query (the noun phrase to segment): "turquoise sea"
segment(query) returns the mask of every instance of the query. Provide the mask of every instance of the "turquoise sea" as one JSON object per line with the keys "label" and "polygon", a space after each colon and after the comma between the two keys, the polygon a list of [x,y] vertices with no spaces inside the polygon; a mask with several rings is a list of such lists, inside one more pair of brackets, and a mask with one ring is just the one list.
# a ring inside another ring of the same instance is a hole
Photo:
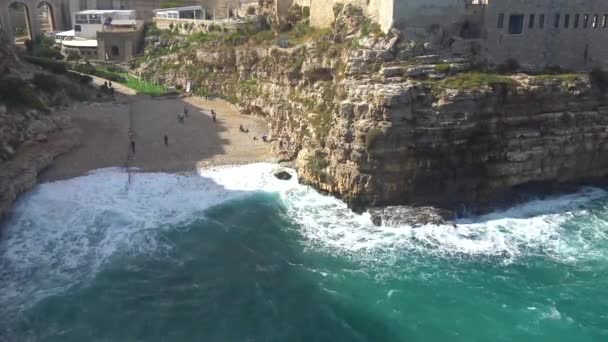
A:
{"label": "turquoise sea", "polygon": [[578,192],[524,203],[499,212],[458,220],[456,226],[372,227],[369,216],[353,214],[342,202],[291,181],[278,181],[272,176],[273,164],[255,164],[202,171],[198,174],[135,174],[129,186],[125,171],[107,168],[79,178],[40,185],[21,198],[0,231],[0,341],[455,341],[608,341],[608,192],[599,188],[581,188]]}

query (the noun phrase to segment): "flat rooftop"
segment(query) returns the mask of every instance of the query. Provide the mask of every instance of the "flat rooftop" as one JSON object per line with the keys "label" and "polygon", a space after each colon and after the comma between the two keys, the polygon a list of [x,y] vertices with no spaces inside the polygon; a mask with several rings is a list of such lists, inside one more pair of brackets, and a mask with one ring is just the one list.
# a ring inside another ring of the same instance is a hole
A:
{"label": "flat rooftop", "polygon": [[82,11],[76,12],[76,14],[109,14],[113,13],[124,14],[131,14],[135,13],[135,10],[84,10]]}
{"label": "flat rooftop", "polygon": [[201,10],[204,8],[200,5],[197,5],[193,6],[175,7],[169,8],[155,9],[154,12],[158,12],[177,11],[188,11],[197,10]]}

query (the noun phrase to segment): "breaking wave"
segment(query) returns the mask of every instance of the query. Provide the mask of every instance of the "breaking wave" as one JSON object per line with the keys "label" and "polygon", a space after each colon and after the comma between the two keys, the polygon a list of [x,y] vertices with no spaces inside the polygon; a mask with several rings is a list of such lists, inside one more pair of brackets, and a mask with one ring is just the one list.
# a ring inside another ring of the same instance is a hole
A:
{"label": "breaking wave", "polygon": [[196,174],[137,173],[126,188],[128,175],[122,169],[104,169],[79,178],[40,185],[19,200],[4,228],[0,250],[0,307],[28,307],[42,299],[91,278],[116,254],[148,254],[152,257],[162,257],[173,247],[158,233],[186,226],[189,221],[204,219],[205,209],[258,192],[272,192],[278,194],[289,218],[298,224],[298,233],[305,248],[318,249],[334,254],[344,255],[363,262],[394,262],[403,256],[404,251],[443,257],[497,257],[506,262],[525,255],[541,255],[565,262],[575,262],[582,259],[607,259],[606,248],[599,248],[608,235],[608,192],[597,188],[583,188],[579,192],[530,202],[490,214],[456,221],[453,225],[413,227],[374,227],[368,214],[358,215],[349,210],[343,202],[297,183],[296,177],[289,181],[280,181],[272,175],[277,166],[269,163],[201,170]]}

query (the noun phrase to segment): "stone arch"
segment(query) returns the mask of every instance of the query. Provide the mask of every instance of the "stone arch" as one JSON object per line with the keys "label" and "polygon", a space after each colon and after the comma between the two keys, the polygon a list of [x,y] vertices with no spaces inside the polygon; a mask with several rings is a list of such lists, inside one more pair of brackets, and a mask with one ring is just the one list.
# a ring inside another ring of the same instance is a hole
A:
{"label": "stone arch", "polygon": [[16,41],[23,41],[27,39],[32,39],[34,36],[33,28],[31,18],[31,12],[30,8],[26,2],[22,1],[11,1],[8,5],[8,16],[9,22],[7,25],[12,34]]}
{"label": "stone arch", "polygon": [[48,33],[56,30],[57,24],[55,21],[55,9],[50,1],[43,0],[38,2],[35,9],[35,20],[37,20],[38,27],[41,33]]}

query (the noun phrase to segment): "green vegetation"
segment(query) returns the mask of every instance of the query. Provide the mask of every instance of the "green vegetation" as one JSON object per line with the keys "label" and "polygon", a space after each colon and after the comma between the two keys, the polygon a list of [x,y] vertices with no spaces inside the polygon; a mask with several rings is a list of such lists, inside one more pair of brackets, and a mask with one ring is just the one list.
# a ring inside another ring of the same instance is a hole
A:
{"label": "green vegetation", "polygon": [[73,50],[69,52],[66,59],[68,60],[66,61],[76,61],[81,59],[81,57],[79,53]]}
{"label": "green vegetation", "polygon": [[378,37],[383,36],[384,34],[379,24],[374,20],[370,18],[365,18],[361,26],[361,36],[366,37],[372,35]]}
{"label": "green vegetation", "polygon": [[55,48],[55,41],[51,38],[44,36],[40,36],[33,41],[28,40],[25,44],[26,48],[26,54],[30,56],[58,60],[63,60],[64,58],[59,49]]}
{"label": "green vegetation", "polygon": [[118,83],[120,83],[140,93],[153,96],[158,96],[166,94],[166,86],[160,85],[150,82],[142,81],[129,73],[125,74],[126,82],[119,81]]}
{"label": "green vegetation", "polygon": [[35,90],[25,81],[17,78],[2,78],[0,81],[0,103],[4,103],[7,107],[17,109],[28,109],[47,110],[46,106]]}
{"label": "green vegetation", "polygon": [[435,72],[440,73],[448,73],[451,71],[451,67],[449,63],[442,63],[441,64],[437,64],[434,68]]}
{"label": "green vegetation", "polygon": [[51,72],[58,74],[66,74],[68,70],[67,65],[63,62],[52,59],[40,57],[30,56],[27,55],[22,57],[27,62],[40,66],[45,69]]}
{"label": "green vegetation", "polygon": [[70,71],[68,71],[67,76],[73,80],[78,82],[82,84],[89,84],[91,83],[93,79],[92,77],[88,75],[84,75],[76,72]]}
{"label": "green vegetation", "polygon": [[323,180],[328,176],[325,170],[329,165],[326,154],[321,151],[317,150],[314,154],[308,156],[306,160],[306,165],[310,172],[318,179]]}
{"label": "green vegetation", "polygon": [[[88,63],[81,63],[73,65],[72,69],[83,74],[92,75],[109,80],[110,81],[122,84],[140,93],[155,96],[166,94],[166,86],[160,85],[150,82],[143,81],[120,68],[112,65],[100,66],[96,67],[87,62]],[[83,83],[86,80],[82,79]]]}
{"label": "green vegetation", "polygon": [[551,80],[556,80],[572,82],[579,80],[583,77],[582,74],[574,73],[564,73],[562,74],[547,74],[535,75],[536,78],[542,80],[550,81]]}
{"label": "green vegetation", "polygon": [[476,89],[488,86],[502,85],[510,88],[517,86],[517,82],[511,78],[506,76],[483,72],[467,72],[448,77],[433,84],[443,88],[456,89]]}
{"label": "green vegetation", "polygon": [[33,82],[36,88],[51,95],[54,95],[59,92],[64,91],[71,98],[77,100],[85,100],[87,96],[86,92],[79,85],[61,77],[47,74],[38,73],[34,75]]}
{"label": "green vegetation", "polygon": [[96,68],[92,65],[90,63],[86,62],[87,63],[81,63],[73,64],[71,67],[73,70],[84,74],[91,75],[95,75]]}

